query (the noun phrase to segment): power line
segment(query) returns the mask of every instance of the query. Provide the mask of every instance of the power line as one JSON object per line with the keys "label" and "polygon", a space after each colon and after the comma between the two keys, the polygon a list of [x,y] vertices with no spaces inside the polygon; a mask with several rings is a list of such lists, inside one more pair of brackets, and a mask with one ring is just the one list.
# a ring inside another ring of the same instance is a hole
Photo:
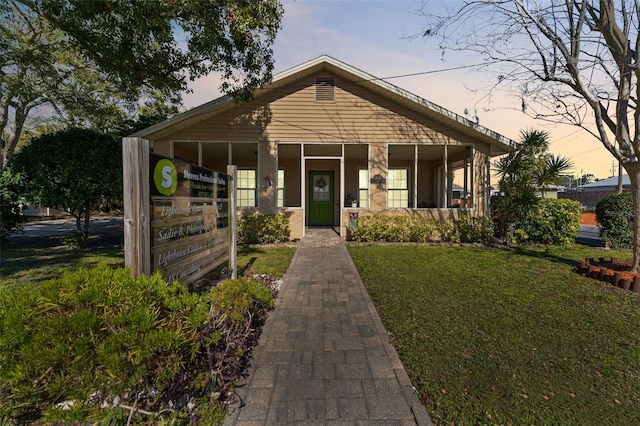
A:
{"label": "power line", "polygon": [[478,64],[462,65],[460,66],[442,69],[419,72],[392,76],[378,78],[374,78],[366,80],[359,80],[362,81],[366,81],[383,80],[401,78],[411,77],[420,75],[424,75],[457,70],[477,67],[490,65],[490,63],[480,63]]}
{"label": "power line", "polygon": [[580,154],[573,155],[573,157],[575,157],[583,155],[597,150],[605,149],[607,149],[603,147],[605,146],[601,146],[590,150],[579,153]]}

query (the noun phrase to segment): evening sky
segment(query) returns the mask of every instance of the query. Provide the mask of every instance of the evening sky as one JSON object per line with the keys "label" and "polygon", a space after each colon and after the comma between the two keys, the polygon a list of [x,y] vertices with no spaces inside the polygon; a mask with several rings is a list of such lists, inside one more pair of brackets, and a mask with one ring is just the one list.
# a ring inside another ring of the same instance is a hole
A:
{"label": "evening sky", "polygon": [[[480,124],[516,141],[523,129],[542,129],[551,134],[551,152],[569,157],[574,163],[572,174],[592,173],[599,178],[611,177],[614,159],[593,136],[575,126],[548,123],[528,118],[521,110],[520,97],[504,92],[493,95],[490,101],[482,89],[492,85],[494,77],[469,66],[481,62],[480,58],[447,52],[443,55],[437,46],[437,40],[414,37],[424,32],[425,20],[420,14],[421,1],[405,0],[388,1],[354,0],[347,1],[331,0],[296,1],[287,0],[282,2],[284,7],[282,26],[274,46],[275,74],[325,54],[389,82],[454,112],[475,121],[477,117]],[[191,84],[192,93],[184,94],[184,106],[191,108],[219,97],[219,77],[212,74]],[[441,5],[456,6],[451,0],[442,0]]]}

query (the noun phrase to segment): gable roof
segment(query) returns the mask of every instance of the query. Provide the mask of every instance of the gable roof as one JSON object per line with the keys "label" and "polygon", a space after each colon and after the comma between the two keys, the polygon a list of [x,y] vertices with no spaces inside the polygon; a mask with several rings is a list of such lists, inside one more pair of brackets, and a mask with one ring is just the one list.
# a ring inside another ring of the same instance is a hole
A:
{"label": "gable roof", "polygon": [[[314,75],[322,71],[329,72],[351,83],[355,84],[417,112],[426,117],[489,144],[492,157],[516,150],[518,143],[474,122],[383,80],[329,56],[323,55],[277,74],[273,77],[272,82],[254,91],[254,98],[289,85],[303,78]],[[193,125],[234,107],[235,102],[230,96],[226,95],[132,134],[131,137],[157,139]]]}
{"label": "gable roof", "polygon": [[[582,185],[578,188],[589,190],[598,190],[611,188],[615,187],[616,189],[618,185],[618,176],[614,176],[606,179],[599,180],[588,184]],[[622,174],[622,182],[624,187],[630,187],[630,179],[628,174]]]}

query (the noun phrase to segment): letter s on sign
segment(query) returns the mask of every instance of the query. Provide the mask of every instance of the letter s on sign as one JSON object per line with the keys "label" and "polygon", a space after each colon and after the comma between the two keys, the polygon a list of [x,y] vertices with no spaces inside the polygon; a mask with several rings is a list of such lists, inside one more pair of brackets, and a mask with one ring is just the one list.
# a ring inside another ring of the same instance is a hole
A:
{"label": "letter s on sign", "polygon": [[168,159],[161,159],[156,163],[153,176],[155,185],[158,191],[163,195],[169,196],[173,194],[177,188],[178,182],[177,170],[172,162]]}
{"label": "letter s on sign", "polygon": [[171,176],[172,168],[169,166],[164,166],[162,169],[162,176],[163,180],[162,181],[161,186],[166,189],[169,189],[172,185],[173,180]]}

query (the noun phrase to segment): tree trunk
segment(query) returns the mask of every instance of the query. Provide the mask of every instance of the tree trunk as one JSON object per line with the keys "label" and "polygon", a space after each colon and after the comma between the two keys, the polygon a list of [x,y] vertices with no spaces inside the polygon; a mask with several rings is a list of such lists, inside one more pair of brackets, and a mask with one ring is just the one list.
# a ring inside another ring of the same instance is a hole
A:
{"label": "tree trunk", "polygon": [[84,247],[88,239],[88,235],[90,218],[90,203],[86,202],[77,212],[75,215],[76,219],[76,228],[75,232],[76,236],[76,242],[79,247]]}
{"label": "tree trunk", "polygon": [[640,163],[636,162],[627,166],[627,172],[630,179],[633,204],[633,228],[634,232],[633,247],[633,261],[631,269],[632,272],[640,272],[640,245],[639,241],[640,235],[640,219],[639,215],[640,211]]}
{"label": "tree trunk", "polygon": [[87,243],[89,233],[90,213],[90,204],[88,201],[85,205],[85,210],[84,227],[82,236],[83,238],[83,245]]}
{"label": "tree trunk", "polygon": [[76,228],[74,238],[75,236],[75,241],[78,246],[81,246],[81,238],[80,238],[82,230],[81,221],[82,213],[82,209],[80,209],[74,214],[76,221]]}

